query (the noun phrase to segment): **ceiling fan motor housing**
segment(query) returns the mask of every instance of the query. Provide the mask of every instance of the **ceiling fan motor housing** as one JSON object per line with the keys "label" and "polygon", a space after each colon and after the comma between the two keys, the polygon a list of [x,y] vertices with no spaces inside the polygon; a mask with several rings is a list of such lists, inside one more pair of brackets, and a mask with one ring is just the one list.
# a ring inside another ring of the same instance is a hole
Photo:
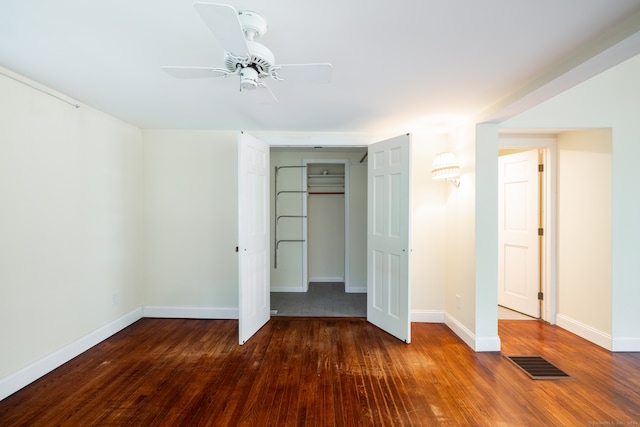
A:
{"label": "ceiling fan motor housing", "polygon": [[224,61],[227,70],[233,73],[240,71],[241,81],[241,87],[244,89],[253,89],[258,86],[257,82],[258,78],[268,77],[270,69],[274,64],[275,60],[273,53],[265,46],[253,40],[265,34],[268,28],[267,22],[262,16],[255,12],[247,10],[238,11],[238,17],[246,40],[248,51],[248,55],[244,56],[238,56],[231,52],[226,51]]}
{"label": "ceiling fan motor housing", "polygon": [[224,62],[227,69],[231,72],[235,72],[240,68],[245,68],[249,67],[253,68],[257,71],[260,78],[269,76],[269,71],[275,62],[273,53],[265,46],[257,42],[247,41],[249,52],[248,57],[238,57],[230,52],[225,52]]}

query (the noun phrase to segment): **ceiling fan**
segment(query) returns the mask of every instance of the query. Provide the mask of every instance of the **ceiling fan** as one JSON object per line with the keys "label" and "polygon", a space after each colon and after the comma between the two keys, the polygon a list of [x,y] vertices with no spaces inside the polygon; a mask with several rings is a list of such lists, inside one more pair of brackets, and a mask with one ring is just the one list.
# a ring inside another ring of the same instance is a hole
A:
{"label": "ceiling fan", "polygon": [[239,76],[239,83],[240,91],[261,88],[267,89],[276,101],[277,100],[271,89],[263,82],[267,77],[277,81],[303,81],[311,83],[327,83],[331,80],[332,65],[328,63],[321,63],[276,65],[273,53],[265,46],[254,40],[267,32],[267,22],[262,16],[255,12],[246,10],[237,11],[230,5],[201,2],[195,2],[194,7],[212,32],[224,48],[224,68],[179,66],[161,66],[164,71],[177,78],[198,78]]}

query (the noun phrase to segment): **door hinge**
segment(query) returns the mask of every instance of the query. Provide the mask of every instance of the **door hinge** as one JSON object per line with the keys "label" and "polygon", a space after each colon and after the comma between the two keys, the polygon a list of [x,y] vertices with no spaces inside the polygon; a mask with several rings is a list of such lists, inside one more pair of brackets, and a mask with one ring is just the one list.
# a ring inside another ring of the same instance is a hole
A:
{"label": "door hinge", "polygon": [[538,172],[544,172],[544,164],[539,164],[538,167]]}
{"label": "door hinge", "polygon": [[542,228],[538,228],[538,236],[543,236],[544,234],[544,229]]}
{"label": "door hinge", "polygon": [[543,292],[538,292],[538,300],[542,301],[544,299],[543,296]]}

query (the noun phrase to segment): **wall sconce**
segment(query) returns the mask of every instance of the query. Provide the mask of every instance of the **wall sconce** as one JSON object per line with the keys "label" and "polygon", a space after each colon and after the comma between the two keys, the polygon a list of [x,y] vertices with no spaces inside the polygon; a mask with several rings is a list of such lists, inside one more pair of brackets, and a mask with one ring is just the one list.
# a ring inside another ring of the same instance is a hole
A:
{"label": "wall sconce", "polygon": [[443,152],[436,155],[432,165],[432,178],[438,180],[446,180],[451,182],[459,188],[460,182],[460,166],[457,160],[453,154],[448,152]]}

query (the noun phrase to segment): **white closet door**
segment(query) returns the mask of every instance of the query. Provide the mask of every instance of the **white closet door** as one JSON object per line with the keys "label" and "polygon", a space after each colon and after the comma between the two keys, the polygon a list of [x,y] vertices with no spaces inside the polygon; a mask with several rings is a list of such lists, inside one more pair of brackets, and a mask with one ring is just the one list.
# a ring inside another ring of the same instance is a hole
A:
{"label": "white closet door", "polygon": [[407,343],[410,343],[410,292],[409,288],[410,214],[410,135],[404,135],[395,138],[370,145],[368,153],[368,212],[367,299],[367,317],[370,322]]}
{"label": "white closet door", "polygon": [[238,197],[239,225],[239,341],[242,345],[261,328],[270,318],[270,268],[269,264],[270,254],[269,201],[269,145],[249,135],[241,133],[239,137]]}

